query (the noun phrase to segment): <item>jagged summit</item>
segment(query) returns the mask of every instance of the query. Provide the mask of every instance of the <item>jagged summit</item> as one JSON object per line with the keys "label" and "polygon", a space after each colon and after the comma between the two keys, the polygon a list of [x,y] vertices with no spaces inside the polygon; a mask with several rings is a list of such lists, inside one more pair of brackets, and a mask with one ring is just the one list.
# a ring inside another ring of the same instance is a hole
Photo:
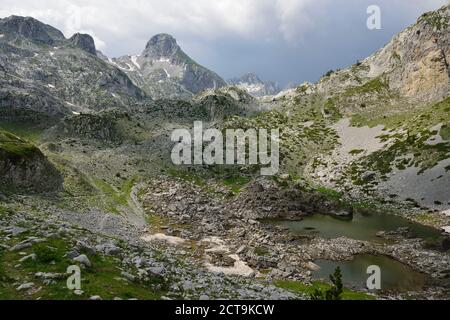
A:
{"label": "jagged summit", "polygon": [[263,81],[258,77],[258,75],[257,74],[251,72],[244,75],[240,78],[240,80],[245,81],[249,83],[259,83]]}
{"label": "jagged summit", "polygon": [[85,51],[94,55],[98,54],[97,53],[94,40],[90,35],[86,34],[76,33],[68,40],[70,41],[76,46]]}
{"label": "jagged summit", "polygon": [[260,97],[274,95],[278,94],[280,91],[279,85],[277,83],[269,81],[264,81],[259,78],[259,76],[252,72],[244,75],[238,78],[231,79],[228,81],[229,83],[247,91],[247,92],[256,97]]}
{"label": "jagged summit", "polygon": [[24,17],[14,15],[0,20],[0,31],[8,33],[15,33],[32,40],[39,41],[49,44],[52,44],[56,42],[65,40],[63,33],[57,29],[49,25],[43,23],[31,17]]}
{"label": "jagged summit", "polygon": [[188,56],[180,47],[174,37],[168,34],[161,33],[154,36],[150,39],[141,55],[133,56],[129,55],[114,59],[108,61],[118,67],[128,75],[136,85],[143,89],[146,93],[155,98],[180,98],[187,99],[191,98],[195,95],[208,89],[213,89],[226,86],[226,82],[219,76],[215,73],[200,65]]}
{"label": "jagged summit", "polygon": [[145,49],[143,53],[144,57],[146,55],[153,57],[167,57],[172,55],[176,53],[181,50],[177,43],[175,38],[168,34],[161,33],[152,37],[148,42]]}

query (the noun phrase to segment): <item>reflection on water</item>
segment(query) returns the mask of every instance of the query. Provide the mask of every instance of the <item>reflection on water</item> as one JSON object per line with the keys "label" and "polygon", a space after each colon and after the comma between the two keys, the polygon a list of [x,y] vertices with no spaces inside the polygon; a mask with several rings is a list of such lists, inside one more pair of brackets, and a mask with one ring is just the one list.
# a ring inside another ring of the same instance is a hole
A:
{"label": "reflection on water", "polygon": [[441,232],[437,229],[412,222],[402,217],[386,214],[356,214],[352,217],[348,218],[341,218],[328,215],[315,214],[307,217],[300,221],[274,220],[266,221],[269,223],[286,227],[292,232],[296,234],[307,235],[317,235],[321,237],[328,238],[347,237],[352,239],[369,241],[373,240],[378,241],[377,233],[381,231],[394,231],[405,227],[409,228],[411,237],[426,239],[437,239],[441,236]]}
{"label": "reflection on water", "polygon": [[337,262],[326,260],[317,260],[315,262],[321,269],[313,273],[313,278],[317,280],[328,280],[330,274],[334,273],[335,269],[339,266],[342,272],[344,286],[357,289],[366,289],[366,282],[370,275],[367,272],[367,268],[372,265],[380,266],[381,270],[381,291],[388,291],[404,292],[411,291],[420,291],[425,286],[427,276],[413,270],[407,266],[386,256],[360,255],[355,257],[353,261],[343,261]]}

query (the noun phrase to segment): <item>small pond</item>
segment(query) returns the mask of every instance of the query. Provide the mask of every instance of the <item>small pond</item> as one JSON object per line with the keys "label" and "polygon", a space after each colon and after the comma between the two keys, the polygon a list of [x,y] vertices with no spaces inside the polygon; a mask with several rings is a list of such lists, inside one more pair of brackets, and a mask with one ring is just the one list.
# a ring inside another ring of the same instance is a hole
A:
{"label": "small pond", "polygon": [[398,216],[387,214],[363,214],[357,213],[352,217],[344,218],[327,215],[317,214],[304,217],[302,221],[279,220],[277,219],[265,221],[268,223],[285,227],[289,229],[292,233],[303,235],[316,235],[325,238],[330,238],[345,237],[358,240],[371,241],[382,241],[376,234],[381,231],[395,231],[401,228],[409,228],[411,237],[426,239],[437,239],[441,237],[441,232],[437,229],[412,222],[404,218]]}
{"label": "small pond", "polygon": [[313,279],[329,281],[329,275],[334,273],[335,269],[339,266],[342,272],[344,286],[357,289],[366,289],[366,284],[367,280],[370,276],[367,272],[368,267],[374,265],[379,266],[381,270],[381,291],[405,292],[410,291],[421,291],[424,287],[427,280],[427,276],[421,273],[415,271],[409,267],[391,258],[384,256],[364,255],[360,255],[355,257],[352,261],[340,261],[338,262],[326,260],[318,260],[314,262],[320,267],[320,270],[313,272]]}

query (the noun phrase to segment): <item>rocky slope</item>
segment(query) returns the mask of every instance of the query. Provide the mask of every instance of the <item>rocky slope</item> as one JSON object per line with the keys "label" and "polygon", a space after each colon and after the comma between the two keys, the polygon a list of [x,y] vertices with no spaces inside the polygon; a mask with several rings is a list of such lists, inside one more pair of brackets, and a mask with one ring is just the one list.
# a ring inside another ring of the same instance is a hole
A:
{"label": "rocky slope", "polygon": [[113,107],[127,108],[131,104],[144,98],[144,93],[130,81],[126,74],[97,57],[93,39],[88,35],[77,34],[68,39],[59,31],[32,18],[12,16],[0,20],[0,82],[1,114],[6,117],[19,111],[27,110],[39,114],[47,114],[58,117],[76,112],[88,112],[94,110],[101,110]]}
{"label": "rocky slope", "polygon": [[198,64],[194,61],[182,50],[173,37],[167,34],[158,34],[151,38],[142,53],[136,56],[126,56],[110,60],[109,62],[124,71],[133,81],[137,86],[143,89],[146,93],[155,98],[189,98],[207,89],[213,89],[225,86],[226,82],[213,72]]}
{"label": "rocky slope", "polygon": [[256,74],[252,73],[245,74],[241,77],[228,80],[228,84],[229,83],[247,91],[250,94],[256,97],[270,96],[278,94],[281,90],[277,83],[269,81],[262,81]]}

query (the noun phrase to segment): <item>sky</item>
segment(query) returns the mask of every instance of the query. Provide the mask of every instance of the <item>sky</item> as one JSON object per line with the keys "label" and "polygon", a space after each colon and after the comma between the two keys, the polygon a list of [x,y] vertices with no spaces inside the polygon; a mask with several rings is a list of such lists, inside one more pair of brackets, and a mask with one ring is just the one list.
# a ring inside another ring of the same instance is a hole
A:
{"label": "sky", "polygon": [[[87,33],[93,36],[98,49],[112,58],[128,54],[139,54],[153,35],[160,33],[172,34],[185,52],[198,62],[216,72],[226,80],[253,71],[265,80],[277,81],[282,86],[306,81],[315,82],[328,70],[346,67],[368,56],[382,47],[397,33],[416,21],[421,14],[447,4],[449,0],[219,0],[215,1],[207,0],[70,0],[0,0],[0,18],[12,15],[30,16],[58,28],[68,37],[77,32]],[[380,14],[381,29],[369,30],[367,26],[367,8],[371,5],[377,5],[381,9]]]}

